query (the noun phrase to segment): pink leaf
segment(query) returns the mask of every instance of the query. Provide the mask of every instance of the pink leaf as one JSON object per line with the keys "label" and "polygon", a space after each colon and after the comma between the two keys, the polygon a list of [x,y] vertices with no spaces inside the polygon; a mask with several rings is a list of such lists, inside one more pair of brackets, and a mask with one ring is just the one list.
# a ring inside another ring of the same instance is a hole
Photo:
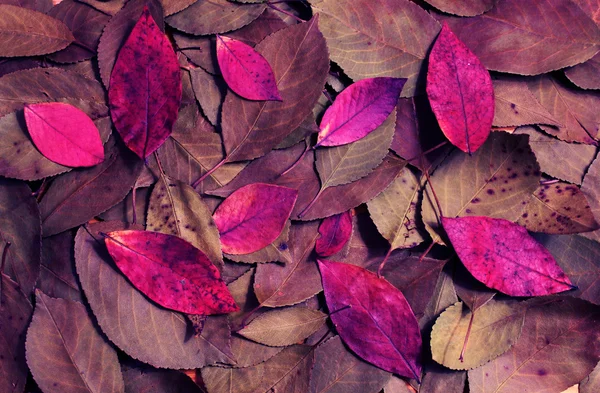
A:
{"label": "pink leaf", "polygon": [[104,161],[104,150],[98,129],[94,123],[83,111],[69,104],[55,102],[51,103],[27,104],[24,109],[25,118],[28,130],[34,144],[43,155],[50,160],[59,164],[72,167],[87,167],[96,165]]}
{"label": "pink leaf", "polygon": [[526,229],[508,220],[476,216],[454,218],[442,217],[442,224],[457,254],[465,266],[474,277],[487,286],[511,296],[541,296],[565,291],[574,288],[569,279],[558,265],[550,253],[539,243],[529,235]]}
{"label": "pink leaf", "polygon": [[318,261],[327,304],[333,322],[342,340],[361,358],[387,371],[411,378],[419,379],[421,370],[420,357],[422,341],[418,323],[410,306],[401,292],[387,281],[360,267],[344,263],[325,261]]}
{"label": "pink leaf", "polygon": [[221,277],[218,270],[202,252],[181,238],[156,232],[129,230],[111,232],[106,235],[105,243],[111,256],[119,268],[135,287],[155,302],[163,306],[183,313],[208,315],[234,312],[239,310]]}
{"label": "pink leaf", "polygon": [[494,114],[494,93],[491,78],[488,72],[477,57],[456,36],[445,23],[431,51],[427,76],[427,94],[433,111],[443,132],[452,144],[469,154],[477,150],[485,141],[490,133]]}
{"label": "pink leaf", "polygon": [[381,125],[394,109],[398,101],[399,95],[407,79],[383,77],[369,79],[363,79],[351,85],[339,94],[334,102],[325,113],[320,124],[320,130],[316,146],[337,146],[353,142],[364,137]]}
{"label": "pink leaf", "polygon": [[345,212],[325,218],[319,227],[318,231],[321,236],[316,242],[316,252],[321,257],[327,257],[333,255],[342,250],[342,249],[349,240],[352,233],[352,216],[350,211]]}
{"label": "pink leaf", "polygon": [[260,54],[250,46],[240,41],[227,37],[217,35],[217,58],[221,72],[228,86],[236,93],[242,97],[251,100],[268,100],[281,101],[282,99],[279,93],[273,71],[267,60]]}
{"label": "pink leaf", "polygon": [[253,183],[240,188],[233,193],[219,205],[213,216],[220,233],[223,253],[238,255],[251,253],[260,250],[273,242],[281,233],[286,222],[289,218],[293,209],[298,195],[298,191],[290,188],[261,183]]}
{"label": "pink leaf", "polygon": [[120,51],[111,75],[109,90],[109,104],[113,121],[117,130],[129,148],[142,158],[146,158],[162,145],[172,132],[172,128],[177,116],[182,94],[181,75],[176,55],[166,35],[162,33],[146,6],[143,13]]}

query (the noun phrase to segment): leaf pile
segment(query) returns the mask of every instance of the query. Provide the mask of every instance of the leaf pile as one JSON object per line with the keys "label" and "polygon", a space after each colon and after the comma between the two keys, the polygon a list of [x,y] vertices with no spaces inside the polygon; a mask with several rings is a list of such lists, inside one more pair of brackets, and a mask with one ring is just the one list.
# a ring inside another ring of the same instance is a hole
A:
{"label": "leaf pile", "polygon": [[45,0],[0,2],[0,392],[15,393],[232,393],[547,393],[600,392],[600,160],[597,156],[600,133],[600,2],[589,0]]}

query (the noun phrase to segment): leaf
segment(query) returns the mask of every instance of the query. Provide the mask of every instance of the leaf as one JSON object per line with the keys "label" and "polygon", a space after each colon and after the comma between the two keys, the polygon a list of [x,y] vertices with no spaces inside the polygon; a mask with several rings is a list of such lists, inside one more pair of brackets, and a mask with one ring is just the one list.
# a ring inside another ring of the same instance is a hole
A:
{"label": "leaf", "polygon": [[142,159],[147,157],[163,144],[171,133],[173,125],[176,120],[182,92],[181,75],[176,56],[167,37],[160,30],[146,6],[141,16],[120,51],[112,72],[108,95],[112,119],[125,144]]}
{"label": "leaf", "polygon": [[198,0],[161,0],[164,10],[164,15],[169,16],[186,9],[191,5],[195,3]]}
{"label": "leaf", "polygon": [[264,57],[250,46],[241,41],[224,36],[217,35],[217,57],[220,70],[229,88],[242,97],[251,100],[270,100],[281,101],[282,99],[278,91],[277,84],[270,65]]}
{"label": "leaf", "polygon": [[573,2],[566,0],[535,0],[524,2],[517,0],[504,0],[498,2],[494,8],[485,14],[466,20],[459,18],[447,18],[446,21],[452,30],[476,55],[487,69],[496,71],[527,75],[536,75],[584,62],[596,54],[600,43],[600,30],[593,21]]}
{"label": "leaf", "polygon": [[469,217],[455,218],[442,217],[442,224],[457,254],[466,268],[478,280],[489,287],[511,296],[541,296],[565,291],[573,288],[571,282],[547,250],[527,233],[526,229],[507,220],[484,217],[473,216]]}
{"label": "leaf", "polygon": [[60,21],[52,17],[33,10],[6,4],[0,4],[0,13],[3,17],[0,23],[0,56],[5,57],[27,56],[42,55],[56,52],[67,47],[75,39],[67,26]]}
{"label": "leaf", "polygon": [[427,75],[427,95],[434,113],[443,132],[452,144],[467,153],[471,154],[481,147],[488,138],[494,116],[494,92],[490,75],[473,52],[444,24],[440,33],[433,46],[429,59]]}
{"label": "leaf", "polygon": [[201,335],[196,337],[188,329],[186,321],[182,315],[157,306],[132,286],[129,282],[115,267],[110,256],[101,241],[103,237],[98,233],[131,228],[126,224],[114,222],[89,225],[87,229],[80,228],[75,239],[75,257],[78,276],[93,313],[106,336],[121,349],[134,358],[157,367],[180,369],[201,367],[217,362],[233,362],[226,317],[209,317]]}
{"label": "leaf", "polygon": [[324,86],[329,64],[325,41],[318,28],[318,17],[314,17],[309,22],[287,27],[270,35],[258,44],[255,48],[271,66],[277,82],[277,87],[283,101],[274,101],[258,102],[245,100],[231,93],[226,96],[222,112],[222,125],[223,139],[227,155],[226,161],[231,162],[256,158],[264,155],[276,146],[306,118],[320,95]]}
{"label": "leaf", "polygon": [[150,198],[146,220],[147,224],[146,229],[152,231],[180,237],[204,253],[212,263],[219,267],[224,263],[219,238],[219,233],[210,210],[197,192],[189,185],[162,175],[155,185]]}
{"label": "leaf", "polygon": [[323,326],[328,316],[322,312],[303,307],[292,307],[294,308],[278,309],[262,314],[253,320],[246,326],[237,332],[243,336],[254,341],[270,346],[288,346],[302,341],[315,332]]}
{"label": "leaf", "polygon": [[451,0],[424,0],[428,3],[444,12],[460,16],[475,16],[480,15],[492,9],[494,6],[497,0],[468,0],[459,2]]}
{"label": "leaf", "polygon": [[328,44],[332,60],[341,66],[353,80],[384,76],[402,78],[408,78],[403,96],[414,96],[417,83],[417,77],[430,46],[440,29],[438,22],[417,5],[407,0],[378,0],[374,1],[364,0],[357,1],[321,0],[312,0],[311,4],[314,12],[318,12],[322,20],[322,30]]}
{"label": "leaf", "polygon": [[209,1],[198,1],[185,9],[167,18],[167,23],[176,29],[190,34],[199,35],[207,35],[211,34],[224,33],[232,30],[236,30],[250,23],[260,16],[267,6],[263,4],[240,4],[224,0],[211,0]]}
{"label": "leaf", "polygon": [[600,78],[597,76],[600,71],[600,55],[597,54],[593,57],[582,64],[576,65],[565,70],[565,74],[570,81],[579,87],[585,89],[600,89]]}
{"label": "leaf", "polygon": [[583,379],[596,365],[599,354],[597,345],[599,320],[598,309],[583,301],[575,299],[566,298],[556,301],[542,300],[540,305],[533,303],[527,311],[520,339],[509,351],[478,369],[472,370],[468,373],[470,391],[474,393],[510,393],[527,390],[531,391],[560,392]]}
{"label": "leaf", "polygon": [[353,229],[352,222],[352,213],[349,211],[325,218],[319,226],[319,233],[321,236],[316,240],[315,250],[320,257],[328,257],[333,255],[342,250],[351,237]]}
{"label": "leaf", "polygon": [[[582,184],[581,189],[588,202],[596,220],[600,220],[600,160],[595,159],[590,166]],[[597,230],[591,233],[582,234],[584,236],[594,240],[600,241],[600,231]]]}
{"label": "leaf", "polygon": [[354,393],[369,393],[380,391],[386,382],[390,378],[390,374],[361,360],[345,348],[339,336],[335,336],[317,347],[315,351],[315,363],[310,383],[310,393],[342,393],[350,391]]}
{"label": "leaf", "polygon": [[36,306],[32,322],[27,332],[26,352],[28,365],[37,384],[44,392],[51,393],[89,392],[94,393],[106,392],[111,393],[124,392],[123,381],[116,352],[105,339],[97,331],[84,306],[80,303],[68,300],[51,298],[37,290],[36,295]]}
{"label": "leaf", "polygon": [[285,224],[283,229],[277,238],[273,242],[262,249],[252,253],[248,254],[235,255],[229,254],[225,255],[228,260],[236,262],[254,263],[271,262],[278,262],[289,263],[291,259],[288,243],[291,223],[288,219]]}
{"label": "leaf", "polygon": [[[125,197],[135,182],[142,168],[142,161],[123,148],[115,144],[115,139],[111,138],[105,145],[105,161],[101,164],[89,169],[77,169],[54,180],[40,203],[42,222],[43,236],[50,236],[82,224],[116,204]],[[98,194],[103,196],[98,198]]]}
{"label": "leaf", "polygon": [[94,123],[84,112],[73,106],[62,103],[41,103],[39,104],[25,105],[24,114],[28,130],[33,142],[43,155],[52,161],[65,166],[78,167],[94,166],[104,161],[104,151],[98,130]]}
{"label": "leaf", "polygon": [[438,278],[436,285],[430,300],[426,307],[424,315],[419,320],[420,327],[431,326],[437,317],[447,308],[459,300],[457,294],[452,278],[451,272],[452,264],[448,264],[446,268],[441,273]]}
{"label": "leaf", "polygon": [[57,235],[42,239],[42,261],[39,280],[36,286],[44,293],[51,297],[60,298],[76,301],[83,303],[82,290],[80,289],[79,282],[76,275],[73,245],[74,243],[74,234],[70,232],[64,232]]}
{"label": "leaf", "polygon": [[[328,308],[332,314],[330,316],[342,340],[361,358],[387,371],[412,378],[419,379],[421,368],[420,362],[421,336],[416,318],[402,293],[385,280],[362,268],[344,263],[319,261],[319,268],[321,272],[324,290]],[[347,306],[351,307],[344,310],[340,310]]]}
{"label": "leaf", "polygon": [[568,234],[593,231],[600,228],[594,217],[586,198],[579,188],[571,184],[563,182],[559,182],[554,184],[541,185],[534,193],[521,217],[517,223],[530,231],[554,234]]}
{"label": "leaf", "polygon": [[406,79],[394,78],[373,78],[361,80],[351,85],[339,94],[334,102],[326,111],[321,121],[316,147],[321,146],[338,146],[354,142],[366,136],[381,126],[394,110],[399,96]]}
{"label": "leaf", "polygon": [[525,315],[524,309],[515,302],[497,301],[491,300],[474,311],[467,310],[460,301],[444,311],[437,319],[431,334],[431,351],[435,361],[451,369],[462,370],[477,368],[505,352],[516,343],[520,335]]}
{"label": "leaf", "polygon": [[290,188],[258,183],[242,187],[228,197],[217,209],[213,215],[214,220],[220,233],[223,252],[231,254],[248,254],[260,250],[274,241],[282,231],[285,223],[289,218],[297,198],[297,191]]}
{"label": "leaf", "polygon": [[221,117],[220,115],[222,103],[226,94],[227,89],[226,85],[222,79],[210,74],[200,67],[190,71],[191,80],[195,96],[204,114],[212,125],[216,126],[220,123]]}
{"label": "leaf", "polygon": [[197,385],[186,375],[176,370],[158,369],[136,362],[128,362],[120,365],[125,383],[125,392],[130,393],[146,393],[150,391],[154,391],[162,393],[202,393],[201,388]]}
{"label": "leaf", "polygon": [[472,312],[476,311],[493,299],[497,292],[488,288],[474,278],[463,265],[457,263],[453,270],[453,275],[454,287],[459,298]]}
{"label": "leaf", "polygon": [[579,385],[579,393],[592,393],[597,390],[600,386],[600,380],[599,375],[600,371],[600,367],[597,365],[594,369],[589,376],[582,380]]}
{"label": "leaf", "polygon": [[378,230],[382,235],[390,244],[391,250],[414,247],[424,241],[424,239],[417,228],[417,202],[419,191],[421,188],[416,177],[408,168],[404,168],[392,183],[376,197],[367,203],[369,213]]}
{"label": "leaf", "polygon": [[420,392],[425,393],[463,393],[465,389],[465,385],[467,374],[465,371],[454,371],[438,365],[433,361],[425,366],[425,371],[420,388]]}

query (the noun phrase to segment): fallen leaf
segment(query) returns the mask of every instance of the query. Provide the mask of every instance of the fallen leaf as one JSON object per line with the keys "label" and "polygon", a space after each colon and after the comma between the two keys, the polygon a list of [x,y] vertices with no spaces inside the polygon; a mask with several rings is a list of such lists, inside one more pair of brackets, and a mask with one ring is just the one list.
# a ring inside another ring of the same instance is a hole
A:
{"label": "fallen leaf", "polygon": [[439,365],[432,361],[432,362],[426,365],[419,391],[425,393],[463,393],[465,389],[465,385],[468,372],[451,370]]}
{"label": "fallen leaf", "polygon": [[316,240],[315,250],[320,257],[328,257],[333,255],[342,250],[351,237],[353,229],[352,222],[352,213],[349,211],[325,218],[319,226],[319,233],[321,236]]}
{"label": "fallen leaf", "polygon": [[497,0],[467,0],[458,2],[453,0],[424,0],[428,3],[444,12],[460,16],[475,16],[480,15],[488,11],[494,7]]}
{"label": "fallen leaf", "polygon": [[597,76],[600,71],[600,55],[597,54],[593,57],[582,64],[576,65],[565,70],[565,74],[570,81],[579,87],[585,89],[600,89],[600,78]]}
{"label": "fallen leaf", "polygon": [[473,277],[463,265],[457,263],[454,268],[453,275],[454,286],[456,293],[460,299],[471,311],[475,311],[486,304],[493,299],[497,292],[488,288]]}
{"label": "fallen leaf", "polygon": [[[596,220],[600,220],[600,160],[595,159],[588,169],[581,187],[581,190],[586,197],[592,212]],[[600,230],[582,234],[584,236],[597,241],[600,241]]]}
{"label": "fallen leaf", "polygon": [[73,246],[74,244],[74,234],[71,232],[64,232],[53,236],[42,239],[42,260],[39,280],[36,286],[44,293],[51,297],[60,298],[76,301],[83,303],[82,291],[80,288],[75,269],[75,263]]}
{"label": "fallen leaf", "polygon": [[165,16],[169,16],[186,9],[193,4],[197,2],[197,0],[161,0],[163,7]]}
{"label": "fallen leaf", "polygon": [[579,387],[579,393],[593,393],[600,388],[600,366],[597,365],[594,369],[590,374],[590,375],[585,378],[580,382]]}
{"label": "fallen leaf", "polygon": [[210,74],[203,69],[199,67],[190,71],[191,81],[195,96],[204,114],[212,125],[216,126],[220,123],[221,117],[221,107],[225,97],[227,89],[227,87],[222,78]]}
{"label": "fallen leaf", "polygon": [[159,369],[153,368],[139,362],[125,362],[121,364],[121,369],[125,385],[125,392],[132,393],[146,393],[149,391],[158,391],[162,393],[203,393],[202,389],[187,376],[177,370]]}
{"label": "fallen leaf", "polygon": [[234,254],[226,254],[225,256],[228,260],[236,262],[253,263],[276,262],[288,263],[291,262],[291,257],[288,244],[289,238],[289,232],[291,225],[291,221],[286,221],[283,229],[277,238],[271,243],[265,247],[255,252],[248,254],[232,255]]}

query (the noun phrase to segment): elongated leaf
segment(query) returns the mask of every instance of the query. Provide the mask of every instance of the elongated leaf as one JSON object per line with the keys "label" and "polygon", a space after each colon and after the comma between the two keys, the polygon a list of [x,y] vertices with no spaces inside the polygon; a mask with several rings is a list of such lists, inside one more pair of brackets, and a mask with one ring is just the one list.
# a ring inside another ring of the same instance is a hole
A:
{"label": "elongated leaf", "polygon": [[273,100],[280,101],[281,97],[278,91],[276,82],[271,67],[265,58],[248,45],[243,42],[224,36],[217,36],[217,56],[220,70],[229,88],[242,97],[251,100]]}
{"label": "elongated leaf", "polygon": [[26,56],[41,55],[55,52],[65,48],[76,39],[66,25],[60,21],[50,16],[28,9],[5,4],[0,4],[0,13],[3,17],[0,22],[0,56],[5,57]]}
{"label": "elongated leaf", "polygon": [[473,216],[469,217],[455,218],[442,217],[442,224],[459,257],[469,272],[478,280],[488,286],[511,296],[541,296],[565,291],[573,288],[571,282],[548,251],[528,234],[525,228],[506,220],[483,217]]}
{"label": "elongated leaf", "polygon": [[75,253],[77,272],[87,299],[100,326],[110,340],[132,357],[155,366],[178,369],[183,368],[195,368],[218,362],[229,363],[233,362],[229,341],[229,332],[226,317],[209,317],[200,336],[189,335],[187,323],[182,315],[155,305],[136,289],[130,283],[116,268],[102,241],[100,231],[105,232],[126,229],[126,225],[118,222],[108,222],[88,226],[89,232],[82,228],[78,231],[75,241]]}
{"label": "elongated leaf", "polygon": [[585,62],[565,70],[565,74],[569,80],[579,87],[585,89],[600,89],[600,77],[597,76],[600,71],[600,55],[597,55]]}
{"label": "elongated leaf", "polygon": [[337,146],[347,144],[361,139],[381,126],[393,111],[397,103],[398,98],[406,79],[394,78],[373,78],[359,81],[351,85],[339,94],[333,104],[327,109],[320,123],[320,129],[316,146]]}
{"label": "elongated leaf", "polygon": [[439,24],[424,10],[408,0],[342,0],[312,0],[313,11],[319,13],[322,20],[322,31],[327,40],[332,59],[344,69],[350,77],[356,80],[383,76],[408,78],[403,96],[414,96],[417,81],[417,77],[430,46],[440,29]]}
{"label": "elongated leaf", "polygon": [[39,103],[25,106],[24,114],[29,134],[37,148],[49,159],[59,164],[74,167],[80,167],[93,166],[100,163],[104,160],[104,151],[98,130],[94,123],[84,112],[73,106],[61,103]]}
{"label": "elongated leaf", "polygon": [[231,254],[248,254],[259,250],[265,247],[276,239],[283,229],[285,223],[289,218],[297,198],[297,191],[290,188],[258,183],[242,187],[228,197],[215,211],[213,218],[219,230],[223,252]]}
{"label": "elongated leaf", "polygon": [[315,250],[320,257],[328,257],[333,255],[342,250],[351,237],[353,228],[352,223],[352,215],[350,211],[325,218],[319,227],[319,233],[321,236],[316,242]]}
{"label": "elongated leaf", "polygon": [[600,47],[600,30],[592,19],[587,16],[576,4],[569,0],[535,0],[524,2],[517,0],[499,0],[492,10],[482,15],[467,19],[459,18],[450,18],[446,20],[456,34],[479,58],[487,69],[497,71],[527,75],[537,75],[583,62],[595,55]]}
{"label": "elongated leaf", "polygon": [[289,232],[291,225],[291,221],[287,220],[283,229],[278,237],[270,244],[258,251],[248,254],[242,254],[238,255],[228,254],[225,255],[228,260],[236,262],[256,263],[269,262],[278,262],[287,263],[291,262],[291,256],[288,243],[289,239]]}
{"label": "elongated leaf", "polygon": [[483,145],[489,134],[494,116],[494,93],[490,75],[476,56],[471,51],[450,29],[445,23],[431,51],[428,65],[427,80],[427,95],[442,130],[451,143],[463,151],[471,154]]}
{"label": "elongated leaf", "polygon": [[476,368],[507,351],[519,338],[525,315],[525,309],[514,302],[504,302],[491,300],[475,311],[465,311],[463,303],[459,302],[445,310],[436,321],[431,334],[431,347],[433,359],[439,363],[449,368],[463,370]]}
{"label": "elongated leaf", "polygon": [[114,124],[127,146],[141,158],[146,158],[165,142],[172,131],[172,127],[176,120],[182,92],[181,75],[176,56],[167,37],[160,30],[146,6],[143,12],[120,51],[111,75],[109,90],[109,103]]}
{"label": "elongated leaf", "polygon": [[51,298],[38,291],[36,295],[36,307],[32,322],[27,332],[27,362],[35,380],[39,387],[48,393],[88,392],[93,393],[124,393],[123,380],[116,352],[105,339],[97,331],[84,306],[80,303],[68,300]]}
{"label": "elongated leaf", "polygon": [[461,1],[447,0],[427,0],[425,1],[442,11],[448,13],[460,16],[476,16],[484,13],[492,9],[496,2],[496,0],[465,0]]}
{"label": "elongated leaf", "polygon": [[70,232],[64,232],[57,235],[42,239],[42,262],[39,280],[37,286],[41,291],[47,294],[51,297],[67,299],[76,301],[83,303],[83,294],[78,281],[75,269],[75,263],[73,246],[74,244],[74,234]]}
{"label": "elongated leaf", "polygon": [[195,96],[204,114],[213,126],[219,125],[220,121],[221,107],[225,97],[227,89],[227,86],[222,78],[210,74],[203,69],[199,67],[190,71],[191,81]]}
{"label": "elongated leaf", "polygon": [[519,391],[542,391],[550,393],[558,393],[582,380],[595,366],[600,355],[597,344],[600,320],[598,309],[583,301],[576,299],[565,298],[557,301],[540,300],[540,304],[533,303],[527,311],[520,339],[508,352],[479,368],[468,372],[470,391],[474,393],[511,393]]}
{"label": "elongated leaf", "polygon": [[[352,265],[336,262],[319,262],[319,267],[322,276],[324,291],[331,317],[342,340],[361,358],[387,371],[413,378],[419,379],[421,368],[420,362],[421,336],[417,321],[408,303],[401,292],[384,279],[362,268]],[[340,310],[347,306],[351,307],[344,310]]]}

